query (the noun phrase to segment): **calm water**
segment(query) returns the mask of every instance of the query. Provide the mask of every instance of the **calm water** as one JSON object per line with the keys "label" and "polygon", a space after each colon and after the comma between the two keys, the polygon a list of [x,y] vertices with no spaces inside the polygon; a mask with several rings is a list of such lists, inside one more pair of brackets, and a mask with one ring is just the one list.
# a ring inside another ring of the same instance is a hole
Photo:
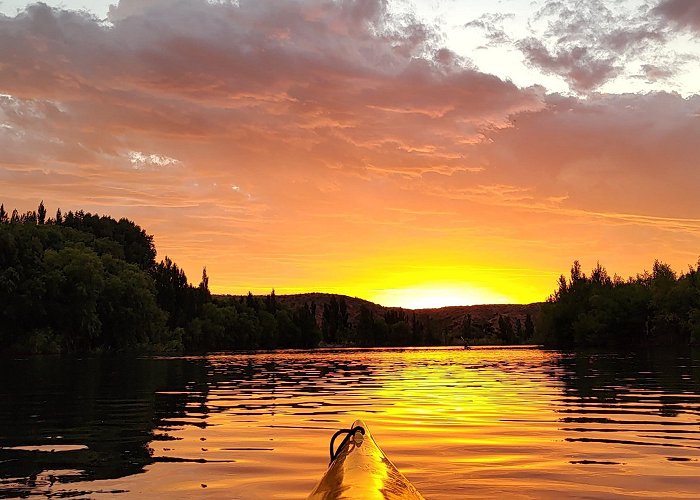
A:
{"label": "calm water", "polygon": [[0,363],[0,498],[39,495],[62,498],[305,498],[327,467],[328,441],[334,431],[362,417],[386,453],[428,499],[481,498],[696,498],[700,498],[700,355],[572,355],[534,349],[420,349],[289,352],[174,358],[3,359]]}

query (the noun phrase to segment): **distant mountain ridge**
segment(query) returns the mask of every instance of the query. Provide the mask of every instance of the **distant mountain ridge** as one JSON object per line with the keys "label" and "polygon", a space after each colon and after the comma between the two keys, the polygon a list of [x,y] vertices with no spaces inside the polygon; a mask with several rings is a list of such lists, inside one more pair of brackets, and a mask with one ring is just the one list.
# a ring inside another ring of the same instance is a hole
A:
{"label": "distant mountain ridge", "polygon": [[276,295],[277,301],[293,309],[306,303],[312,303],[316,305],[316,314],[317,324],[321,324],[324,304],[328,304],[333,296],[338,300],[343,299],[347,305],[348,315],[351,323],[356,323],[363,305],[375,315],[385,316],[388,311],[403,311],[410,319],[414,315],[421,320],[429,320],[435,323],[435,328],[444,334],[448,341],[452,339],[454,343],[458,343],[456,339],[463,336],[465,322],[470,315],[473,328],[487,335],[496,332],[499,327],[499,317],[506,317],[514,323],[518,321],[524,325],[528,315],[532,322],[536,322],[540,312],[542,303],[520,304],[491,304],[456,306],[447,306],[439,308],[413,309],[383,306],[364,299],[339,294],[321,293],[301,293],[303,294]]}

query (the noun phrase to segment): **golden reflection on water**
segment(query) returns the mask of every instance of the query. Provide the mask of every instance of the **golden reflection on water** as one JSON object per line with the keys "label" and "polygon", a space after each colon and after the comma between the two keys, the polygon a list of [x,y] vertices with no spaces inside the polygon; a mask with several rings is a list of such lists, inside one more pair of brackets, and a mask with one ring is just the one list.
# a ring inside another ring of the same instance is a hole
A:
{"label": "golden reflection on water", "polygon": [[[233,477],[225,487],[240,491],[241,498],[302,498],[325,469],[325,451],[330,434],[356,417],[369,421],[377,439],[397,465],[428,498],[483,498],[507,493],[525,498],[551,498],[578,496],[601,499],[631,491],[635,497],[658,497],[658,489],[645,494],[637,479],[629,477],[631,463],[637,462],[641,454],[633,445],[596,441],[573,441],[570,433],[560,429],[563,383],[551,375],[559,369],[552,363],[560,354],[535,350],[435,350],[337,352],[311,355],[311,363],[294,372],[294,377],[281,376],[273,394],[241,394],[251,419],[231,420],[230,412],[214,413],[212,422],[218,440],[232,439],[251,448],[261,447],[260,431],[273,436],[274,456],[252,452],[242,455],[235,468],[251,467],[262,476],[259,484],[250,484]],[[648,480],[660,487],[668,483],[668,460],[645,460],[631,468],[643,471]],[[239,395],[232,398],[225,384],[210,393],[208,406],[226,409],[241,402]],[[685,498],[694,498],[700,488],[665,488],[661,491]],[[334,362],[342,362],[340,373],[323,369]],[[211,359],[213,366],[227,363],[227,359]],[[604,482],[597,475],[613,466],[616,470],[606,470]],[[680,470],[678,479],[688,479],[687,472]],[[280,491],[280,480],[285,484],[285,492]]]}
{"label": "golden reflection on water", "polygon": [[[120,498],[201,498],[282,499],[305,498],[327,469],[329,440],[334,431],[360,418],[366,422],[382,450],[427,499],[490,498],[507,495],[511,498],[700,498],[700,362],[691,356],[664,366],[662,361],[625,355],[574,356],[536,349],[387,349],[239,354],[162,361],[166,366],[201,367],[197,375],[179,375],[154,396],[162,407],[152,418],[151,462],[143,467],[144,474],[62,483],[32,490],[38,493],[88,491],[91,498],[113,496],[118,490]],[[47,478],[45,470],[36,480]]]}

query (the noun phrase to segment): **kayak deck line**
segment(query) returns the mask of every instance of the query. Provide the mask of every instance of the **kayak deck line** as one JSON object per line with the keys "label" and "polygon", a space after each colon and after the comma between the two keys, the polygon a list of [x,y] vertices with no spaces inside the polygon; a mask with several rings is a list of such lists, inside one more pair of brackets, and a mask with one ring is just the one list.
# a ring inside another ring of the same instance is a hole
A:
{"label": "kayak deck line", "polygon": [[[356,420],[350,429],[340,431],[334,435],[331,444],[331,462],[328,469],[315,488],[306,500],[423,500],[425,499],[385,455],[374,440],[367,427],[361,420]],[[339,434],[347,434],[339,447],[338,451],[334,453],[333,442]]]}

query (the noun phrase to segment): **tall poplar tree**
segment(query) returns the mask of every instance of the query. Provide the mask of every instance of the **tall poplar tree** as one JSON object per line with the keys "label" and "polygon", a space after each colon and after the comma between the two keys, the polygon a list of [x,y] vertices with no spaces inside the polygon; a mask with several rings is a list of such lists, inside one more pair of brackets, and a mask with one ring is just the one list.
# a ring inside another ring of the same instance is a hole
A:
{"label": "tall poplar tree", "polygon": [[46,214],[47,212],[42,199],[39,205],[37,211],[37,223],[40,225],[44,225],[46,220]]}

